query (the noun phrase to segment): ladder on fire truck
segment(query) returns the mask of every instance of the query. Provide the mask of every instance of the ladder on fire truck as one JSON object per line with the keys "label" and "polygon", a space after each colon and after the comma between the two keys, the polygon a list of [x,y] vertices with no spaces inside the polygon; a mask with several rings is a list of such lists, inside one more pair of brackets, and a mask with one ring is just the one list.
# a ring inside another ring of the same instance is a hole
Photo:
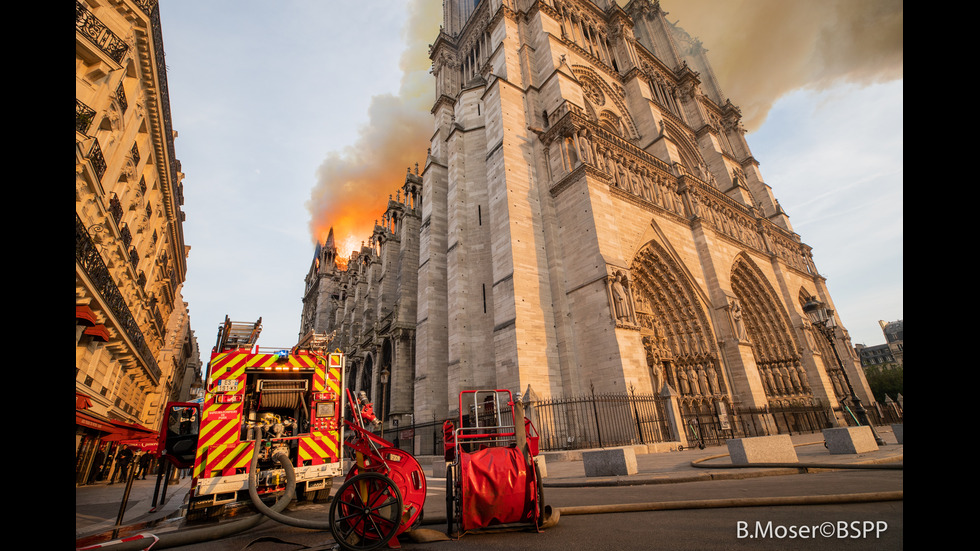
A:
{"label": "ladder on fire truck", "polygon": [[215,349],[216,353],[241,348],[251,348],[256,342],[262,329],[261,322],[261,317],[255,322],[239,322],[231,321],[227,315],[224,322],[219,328]]}

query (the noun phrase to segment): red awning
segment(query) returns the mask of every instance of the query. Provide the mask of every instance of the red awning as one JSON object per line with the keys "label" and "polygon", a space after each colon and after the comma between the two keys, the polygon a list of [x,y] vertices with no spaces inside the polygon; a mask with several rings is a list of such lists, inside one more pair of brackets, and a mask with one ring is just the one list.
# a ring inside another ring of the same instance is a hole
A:
{"label": "red awning", "polygon": [[110,421],[111,424],[115,426],[113,438],[110,440],[108,436],[102,439],[106,441],[115,441],[131,439],[138,439],[150,436],[155,436],[157,432],[135,423],[129,423],[121,421]]}
{"label": "red awning", "polygon": [[137,424],[120,421],[104,420],[76,411],[76,424],[99,431],[109,433],[101,438],[105,442],[117,442],[127,440],[156,439],[157,432]]}
{"label": "red awning", "polygon": [[122,440],[119,443],[128,447],[151,453],[156,453],[158,446],[158,439],[156,435],[151,436],[153,437],[147,437],[138,439]]}
{"label": "red awning", "polygon": [[83,394],[76,392],[76,410],[82,410],[90,408],[93,405],[89,397]]}
{"label": "red awning", "polygon": [[86,328],[83,332],[84,334],[92,336],[94,340],[99,340],[103,342],[108,342],[110,339],[108,332],[105,326],[101,324],[93,326]]}
{"label": "red awning", "polygon": [[118,429],[108,422],[85,414],[80,412],[76,411],[76,424],[85,427],[99,431],[112,433]]}
{"label": "red awning", "polygon": [[83,325],[93,326],[98,325],[97,318],[91,308],[86,305],[76,305],[76,323],[80,322]]}

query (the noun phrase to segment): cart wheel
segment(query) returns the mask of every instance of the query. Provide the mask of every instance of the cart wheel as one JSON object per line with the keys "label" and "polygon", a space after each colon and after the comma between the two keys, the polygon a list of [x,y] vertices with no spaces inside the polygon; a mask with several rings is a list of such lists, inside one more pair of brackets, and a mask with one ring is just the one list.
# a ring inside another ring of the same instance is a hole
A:
{"label": "cart wheel", "polygon": [[534,523],[536,528],[540,528],[545,514],[545,505],[542,478],[539,468],[529,450],[526,446],[524,452],[524,457],[528,467],[529,471],[533,477],[533,484],[534,482],[537,504],[537,514]]}
{"label": "cart wheel", "polygon": [[545,516],[545,505],[543,487],[543,483],[538,465],[534,462],[534,471],[537,489],[538,509],[538,519],[536,523],[539,529]]}
{"label": "cart wheel", "polygon": [[365,472],[346,481],[338,491],[331,505],[329,514],[330,528],[336,542],[345,550],[369,551],[382,547],[394,537],[400,525],[402,505],[402,500],[399,490],[393,481],[386,476],[373,472]]}

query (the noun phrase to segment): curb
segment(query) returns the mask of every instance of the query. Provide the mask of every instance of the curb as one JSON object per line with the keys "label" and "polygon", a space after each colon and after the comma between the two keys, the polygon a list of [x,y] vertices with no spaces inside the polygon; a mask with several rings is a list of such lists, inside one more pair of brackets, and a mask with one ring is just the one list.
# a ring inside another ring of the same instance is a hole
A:
{"label": "curb", "polygon": [[[593,479],[576,478],[559,480],[544,478],[542,486],[546,488],[606,487],[665,484],[722,480],[734,480],[756,478],[771,476],[780,476],[863,468],[873,469],[876,465],[885,465],[904,462],[904,454],[882,458],[873,458],[848,464],[800,463],[797,467],[790,464],[772,465],[737,465],[725,464],[699,467],[695,466],[696,461],[692,461],[692,467],[708,469],[723,469],[722,471],[697,474],[671,475],[655,475],[647,474],[606,477],[597,477]],[[727,455],[704,457],[701,461],[727,456]],[[754,469],[750,471],[737,471],[737,469]]]}

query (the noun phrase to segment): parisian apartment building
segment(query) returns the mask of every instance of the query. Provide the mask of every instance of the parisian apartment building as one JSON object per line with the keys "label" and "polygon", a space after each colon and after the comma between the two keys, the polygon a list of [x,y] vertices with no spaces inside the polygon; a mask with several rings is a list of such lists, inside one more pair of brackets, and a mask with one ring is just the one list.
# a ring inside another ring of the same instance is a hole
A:
{"label": "parisian apartment building", "polygon": [[200,387],[201,365],[187,305],[181,294],[189,246],[184,242],[182,175],[174,144],[176,133],[172,127],[159,10],[156,0],[128,0],[113,2],[76,0],[76,432],[76,483],[87,483],[108,476],[105,470],[122,442],[157,432],[166,401],[191,400]]}

